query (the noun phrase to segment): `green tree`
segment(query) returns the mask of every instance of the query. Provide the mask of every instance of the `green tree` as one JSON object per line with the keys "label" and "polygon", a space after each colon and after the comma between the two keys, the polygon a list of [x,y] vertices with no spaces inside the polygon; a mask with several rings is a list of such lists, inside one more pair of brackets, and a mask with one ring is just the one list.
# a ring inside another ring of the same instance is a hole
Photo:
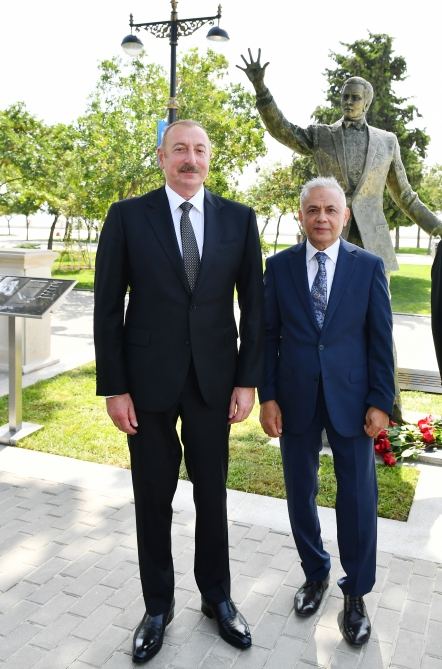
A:
{"label": "green tree", "polygon": [[425,168],[422,183],[422,190],[428,203],[434,211],[442,212],[442,164],[437,164]]}
{"label": "green tree", "polygon": [[298,227],[294,234],[302,234],[302,229],[298,221],[299,197],[303,184],[312,177],[311,166],[309,159],[295,156],[291,166],[284,166],[277,164],[271,168],[264,170],[260,173],[256,182],[246,191],[245,200],[253,206],[258,216],[264,218],[264,223],[260,231],[261,238],[263,238],[265,231],[270,220],[276,220],[276,233],[273,242],[274,252],[276,252],[279,237],[281,218],[290,215]]}
{"label": "green tree", "polygon": [[199,122],[205,127],[212,142],[214,149],[209,176],[207,182],[208,187],[219,194],[229,197],[237,197],[238,177],[246,166],[265,154],[264,133],[255,102],[255,97],[238,84],[227,83],[228,63],[225,57],[210,50],[201,56],[195,48],[184,55],[177,69],[177,97],[179,105],[178,118],[191,118]]}
{"label": "green tree", "polygon": [[[157,121],[165,117],[168,94],[168,86],[163,70],[143,57],[122,64],[118,59],[104,61],[100,66],[100,74],[96,89],[91,96],[86,114],[79,119],[73,201],[71,214],[90,221],[102,220],[111,202],[143,193],[162,184],[163,178],[157,163],[156,153]],[[193,118],[205,126],[214,146],[214,154],[207,185],[221,195],[232,196],[237,186],[236,179],[245,166],[264,153],[263,130],[256,111],[253,97],[237,85],[226,84],[227,60],[211,51],[201,56],[194,49],[185,55],[177,67],[179,118]]]}
{"label": "green tree", "polygon": [[0,202],[1,210],[4,215],[24,214],[26,218],[27,239],[30,220],[30,215],[36,212],[41,206],[44,200],[40,189],[41,177],[43,173],[45,138],[45,126],[27,111],[24,104],[19,102],[0,112]]}
{"label": "green tree", "polygon": [[40,189],[43,195],[47,212],[52,218],[48,240],[47,248],[52,250],[55,228],[57,223],[61,216],[68,216],[71,210],[73,188],[75,181],[76,140],[77,134],[73,126],[61,124],[47,127],[45,135],[45,159],[43,167],[43,174],[40,179],[41,183]]}
{"label": "green tree", "polygon": [[[340,43],[347,49],[345,54],[330,52],[338,67],[325,69],[325,74],[329,83],[327,98],[328,105],[316,108],[313,115],[317,121],[323,123],[332,123],[341,115],[340,102],[340,91],[345,80],[351,76],[361,76],[370,82],[374,89],[374,99],[367,116],[368,122],[374,126],[395,133],[399,141],[403,163],[413,189],[419,190],[423,174],[423,163],[430,138],[423,130],[413,125],[421,115],[415,105],[407,98],[399,96],[395,91],[395,85],[405,79],[407,75],[406,60],[401,56],[395,55],[393,49],[393,38],[386,34],[369,33],[369,37],[350,43]],[[384,197],[384,210],[391,229],[395,226],[398,231],[399,225],[410,225],[413,223],[398,209],[386,191]]]}
{"label": "green tree", "polygon": [[[421,191],[422,198],[426,201],[433,211],[438,212],[442,212],[442,164],[436,164],[430,167],[425,166],[421,187]],[[427,249],[429,255],[431,251],[432,240],[430,236]],[[417,246],[419,249],[420,243],[420,228],[418,228],[418,233]]]}

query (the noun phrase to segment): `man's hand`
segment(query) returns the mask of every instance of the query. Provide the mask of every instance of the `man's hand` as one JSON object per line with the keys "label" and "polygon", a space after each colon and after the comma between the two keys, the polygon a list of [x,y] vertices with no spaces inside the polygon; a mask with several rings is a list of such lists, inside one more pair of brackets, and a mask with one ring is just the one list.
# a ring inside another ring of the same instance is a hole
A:
{"label": "man's hand", "polygon": [[138,431],[135,429],[138,425],[133,403],[129,393],[118,395],[106,399],[106,405],[108,414],[117,428],[121,431],[129,435],[135,435]]}
{"label": "man's hand", "polygon": [[384,411],[380,410],[375,407],[370,407],[367,411],[365,421],[364,429],[366,433],[370,437],[375,438],[378,436],[379,432],[387,428],[389,423],[389,416]]}
{"label": "man's hand", "polygon": [[255,388],[235,387],[232,393],[229,407],[228,422],[230,424],[242,422],[244,420],[248,417],[254,405],[255,397]]}
{"label": "man's hand", "polygon": [[264,78],[265,70],[269,63],[268,62],[261,66],[260,61],[261,53],[261,49],[258,49],[258,55],[256,61],[253,59],[250,48],[248,51],[250,62],[247,61],[245,57],[241,54],[241,57],[246,67],[241,67],[240,65],[236,65],[237,68],[245,72],[245,73],[255,88],[257,93],[263,93],[267,90],[264,84]]}
{"label": "man's hand", "polygon": [[262,428],[267,435],[271,437],[280,437],[282,433],[282,415],[278,403],[274,399],[261,404],[260,415],[260,421]]}

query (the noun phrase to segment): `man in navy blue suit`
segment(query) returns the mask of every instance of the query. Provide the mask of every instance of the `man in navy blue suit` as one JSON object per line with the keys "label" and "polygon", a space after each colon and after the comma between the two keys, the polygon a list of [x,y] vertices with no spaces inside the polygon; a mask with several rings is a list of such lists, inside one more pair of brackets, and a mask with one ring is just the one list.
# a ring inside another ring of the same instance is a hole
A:
{"label": "man in navy blue suit", "polygon": [[308,240],[267,259],[265,276],[265,373],[259,392],[261,407],[261,424],[267,435],[280,438],[290,520],[306,580],[294,597],[295,614],[306,616],[316,613],[329,582],[330,557],[323,546],[315,498],[318,490],[317,478],[322,429],[326,430],[333,454],[337,485],[336,510],[338,543],[344,576],[337,581],[344,594],[344,609],[341,621],[342,636],[352,645],[360,646],[370,638],[371,627],[363,599],[375,583],[377,523],[377,491],[373,439],[387,426],[394,399],[392,316],[387,284],[382,259],[339,237],[349,218],[344,191],[333,177],[319,177],[307,183],[302,190],[299,217]]}

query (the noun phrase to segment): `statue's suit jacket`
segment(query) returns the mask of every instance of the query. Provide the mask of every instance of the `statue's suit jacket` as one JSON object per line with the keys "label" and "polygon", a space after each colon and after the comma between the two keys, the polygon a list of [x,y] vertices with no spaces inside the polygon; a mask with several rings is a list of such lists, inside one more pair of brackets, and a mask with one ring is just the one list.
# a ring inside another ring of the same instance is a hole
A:
{"label": "statue's suit jacket", "polygon": [[295,435],[304,432],[312,421],[316,409],[320,380],[330,419],[335,430],[344,437],[354,437],[362,434],[367,408],[373,406],[391,414],[394,396],[392,337],[392,317],[387,283],[381,259],[357,246],[341,240],[337,262],[323,327],[319,328],[315,319],[307,275],[305,241],[267,259],[264,281],[265,341],[265,366],[263,380],[259,388],[260,401],[276,400],[282,411],[283,429]]}
{"label": "statue's suit jacket", "polygon": [[[397,270],[398,266],[387,223],[383,210],[383,195],[386,185],[397,206],[413,221],[430,234],[441,234],[441,224],[437,217],[421,202],[418,196],[411,188],[401,158],[398,140],[394,134],[368,125],[368,147],[363,174],[353,193],[347,196],[347,204],[351,209],[359,230],[364,249],[382,257],[386,271]],[[348,195],[349,191],[349,180],[345,155],[342,119],[332,125],[314,124],[304,129],[287,121],[273,101],[264,105],[258,104],[258,109],[269,132],[273,137],[301,155],[312,155],[320,176],[334,176]],[[347,234],[344,229],[343,237]]]}
{"label": "statue's suit jacket", "polygon": [[[97,395],[131,393],[136,408],[149,411],[164,411],[175,405],[183,388],[192,358],[202,396],[209,405],[224,405],[229,399],[233,386],[256,387],[261,374],[262,334],[262,261],[255,215],[251,208],[219,197],[206,190],[204,200],[204,243],[199,275],[193,293],[189,289],[178,245],[165,189],[161,188],[143,196],[115,203],[111,206],[101,234],[96,258],[94,327],[97,373]],[[239,331],[239,351],[233,305],[235,286],[241,311]],[[124,318],[124,299],[129,289],[128,307]]]}

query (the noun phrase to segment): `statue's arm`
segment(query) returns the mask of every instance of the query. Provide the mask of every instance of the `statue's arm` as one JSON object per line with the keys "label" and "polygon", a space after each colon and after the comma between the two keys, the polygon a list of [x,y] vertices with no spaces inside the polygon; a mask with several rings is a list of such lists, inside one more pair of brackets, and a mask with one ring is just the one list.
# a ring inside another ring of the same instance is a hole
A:
{"label": "statue's arm", "polygon": [[408,180],[404,166],[401,158],[399,145],[396,136],[395,141],[394,157],[390,167],[387,179],[387,187],[393,199],[398,206],[411,220],[422,228],[430,235],[437,235],[442,236],[442,221],[431,211],[423,204],[418,195],[412,188]]}
{"label": "statue's arm", "polygon": [[255,61],[249,48],[248,50],[249,61],[241,54],[245,67],[237,66],[240,69],[245,72],[255,89],[257,108],[266,128],[272,137],[294,151],[303,155],[311,155],[313,148],[313,139],[312,134],[309,128],[304,129],[289,122],[278,108],[269,90],[264,82],[265,70],[269,63],[268,62],[263,65],[260,64],[261,51],[259,48],[257,57]]}

